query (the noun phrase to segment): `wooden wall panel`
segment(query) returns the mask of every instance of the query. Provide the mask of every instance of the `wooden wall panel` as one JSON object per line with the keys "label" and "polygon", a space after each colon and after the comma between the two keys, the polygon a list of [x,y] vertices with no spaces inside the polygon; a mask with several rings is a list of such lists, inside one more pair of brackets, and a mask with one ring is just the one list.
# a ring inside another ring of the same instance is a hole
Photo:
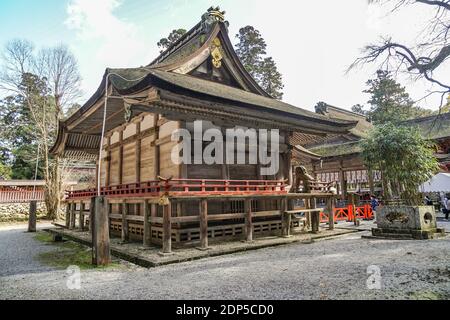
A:
{"label": "wooden wall panel", "polygon": [[[104,157],[102,161],[101,168],[101,178],[100,182],[102,187],[104,187],[106,184],[106,173],[108,168],[108,164],[107,157]],[[104,150],[103,153],[103,155],[105,155],[107,154]],[[97,174],[97,173],[98,172],[94,173]],[[97,186],[96,187],[97,189]]]}
{"label": "wooden wall panel", "polygon": [[141,123],[141,131],[144,131],[148,129],[153,128],[154,124],[154,115],[152,114],[148,114],[150,115],[146,115]]}
{"label": "wooden wall panel", "polygon": [[167,178],[171,177],[175,178],[179,178],[180,170],[180,166],[173,163],[172,159],[171,158],[171,154],[173,147],[178,143],[174,142],[171,142],[160,145],[160,176]]}
{"label": "wooden wall panel", "polygon": [[151,144],[154,138],[155,137],[152,136],[142,139],[141,144],[141,181],[143,182],[153,180],[155,179],[154,174],[153,168],[154,164],[154,148]]}
{"label": "wooden wall panel", "polygon": [[114,132],[111,137],[111,144],[115,144],[115,143],[119,142],[119,136],[120,136],[119,132]]}
{"label": "wooden wall panel", "polygon": [[115,185],[119,184],[120,179],[119,178],[119,149],[117,148],[111,151],[111,175],[110,177],[111,181],[111,185]]}
{"label": "wooden wall panel", "polygon": [[160,139],[169,136],[171,136],[174,131],[180,127],[179,122],[175,121],[170,121],[165,123],[160,127],[159,136]]}
{"label": "wooden wall panel", "polygon": [[125,145],[124,144],[123,155],[123,173],[122,182],[123,184],[134,183],[136,182],[136,169],[135,164],[136,166],[135,151],[135,143],[130,143]]}
{"label": "wooden wall panel", "polygon": [[136,124],[134,123],[130,123],[125,129],[123,133],[123,139],[126,139],[136,134]]}
{"label": "wooden wall panel", "polygon": [[193,165],[187,165],[187,177],[190,179],[222,179],[222,165],[195,165],[191,164]]}
{"label": "wooden wall panel", "polygon": [[257,180],[258,178],[257,167],[259,166],[255,165],[229,165],[230,179],[233,180]]}

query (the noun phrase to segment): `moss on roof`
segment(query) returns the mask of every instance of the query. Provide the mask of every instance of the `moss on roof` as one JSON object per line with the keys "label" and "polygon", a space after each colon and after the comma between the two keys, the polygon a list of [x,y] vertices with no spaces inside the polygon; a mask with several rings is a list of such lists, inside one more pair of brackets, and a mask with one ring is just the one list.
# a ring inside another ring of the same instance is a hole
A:
{"label": "moss on roof", "polygon": [[409,120],[402,123],[408,126],[417,128],[420,132],[423,137],[427,139],[433,140],[450,137],[450,112],[439,115],[436,115],[420,118]]}
{"label": "moss on roof", "polygon": [[360,141],[353,141],[350,142],[338,144],[322,145],[311,148],[309,150],[324,157],[333,157],[360,153],[362,150],[360,145]]}
{"label": "moss on roof", "polygon": [[284,112],[315,119],[320,122],[337,125],[338,126],[351,128],[357,123],[338,119],[331,119],[325,116],[303,109],[291,105],[275,99],[266,97],[242,90],[233,87],[199,78],[193,76],[157,70],[150,70],[150,73],[160,79],[180,87],[196,92],[230,100],[258,106],[263,106],[267,108]]}

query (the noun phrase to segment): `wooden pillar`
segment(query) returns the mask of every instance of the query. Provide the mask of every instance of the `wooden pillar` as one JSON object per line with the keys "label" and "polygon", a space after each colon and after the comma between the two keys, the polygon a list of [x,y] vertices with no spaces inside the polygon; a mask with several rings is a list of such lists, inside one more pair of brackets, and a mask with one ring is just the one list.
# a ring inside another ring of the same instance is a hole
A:
{"label": "wooden pillar", "polygon": [[79,221],[79,227],[81,231],[84,231],[85,225],[85,221],[84,223],[85,217],[84,213],[85,209],[85,205],[84,202],[81,202],[80,206]]}
{"label": "wooden pillar", "polygon": [[95,187],[97,190],[98,186],[98,182],[100,178],[99,175],[99,164],[97,159],[96,163],[95,176]]}
{"label": "wooden pillar", "polygon": [[339,168],[339,176],[341,188],[341,200],[345,200],[347,196],[347,184],[346,182],[345,173],[343,169],[343,162],[341,159],[340,163]]}
{"label": "wooden pillar", "polygon": [[291,215],[285,211],[289,209],[288,205],[291,200],[288,201],[286,198],[284,198],[280,200],[280,211],[282,215],[282,236],[285,237],[290,237],[291,233]]}
{"label": "wooden pillar", "polygon": [[170,201],[169,203],[163,206],[163,248],[162,253],[165,254],[169,254],[172,252],[171,227],[171,215],[172,207]]}
{"label": "wooden pillar", "polygon": [[139,138],[136,140],[135,155],[135,159],[136,161],[135,166],[136,182],[139,183],[141,182],[141,140],[141,122],[137,122],[136,125],[136,136]]}
{"label": "wooden pillar", "polygon": [[157,180],[159,175],[160,175],[160,146],[156,144],[159,138],[159,125],[158,127],[159,115],[155,113],[154,118],[154,130],[155,128],[154,135],[154,179]]}
{"label": "wooden pillar", "polygon": [[94,204],[91,208],[91,214],[90,218],[91,222],[92,244],[93,244],[92,257],[92,264],[99,266],[104,266],[109,264],[111,260],[110,253],[109,221],[108,203],[106,197],[96,197],[91,199],[91,205]]}
{"label": "wooden pillar", "polygon": [[119,183],[117,184],[121,185],[123,182],[123,156],[124,152],[123,137],[123,129],[119,131],[119,171]]}
{"label": "wooden pillar", "polygon": [[70,219],[71,203],[69,202],[67,202],[66,205],[65,223],[66,228],[69,228],[70,226]]}
{"label": "wooden pillar", "polygon": [[129,233],[127,215],[128,217],[128,204],[126,203],[124,203],[120,205],[121,207],[122,221],[122,225],[121,238],[122,242],[126,242],[129,241]]}
{"label": "wooden pillar", "polygon": [[200,247],[199,249],[203,250],[207,250],[208,248],[208,207],[207,200],[201,200],[200,203]]}
{"label": "wooden pillar", "polygon": [[[312,231],[313,233],[317,233],[319,232],[320,216],[320,212],[318,211],[315,211],[311,212],[311,221]],[[311,209],[316,209],[316,200],[315,198],[311,198],[310,201],[310,205]]]}
{"label": "wooden pillar", "polygon": [[73,202],[71,207],[70,214],[70,224],[69,229],[71,230],[75,228],[76,218],[76,212],[75,214],[76,208],[76,204],[77,203]]}
{"label": "wooden pillar", "polygon": [[245,229],[246,241],[250,242],[253,241],[253,227],[252,216],[251,203],[251,199],[248,198],[244,200],[245,220]]}
{"label": "wooden pillar", "polygon": [[111,183],[111,152],[110,148],[111,144],[111,137],[108,137],[107,140],[107,166],[105,171],[106,171],[105,183],[105,187],[109,186]]}
{"label": "wooden pillar", "polygon": [[357,195],[352,193],[350,196],[350,204],[352,212],[353,221],[355,226],[359,226],[359,221],[357,216],[356,207],[356,197]]}
{"label": "wooden pillar", "polygon": [[147,199],[144,203],[144,226],[143,245],[146,246],[151,246],[151,224],[150,220],[151,216],[151,209],[148,201]]}
{"label": "wooden pillar", "polygon": [[36,224],[37,216],[36,218],[37,210],[37,201],[31,201],[30,204],[29,211],[28,228],[28,232],[36,232]]}
{"label": "wooden pillar", "polygon": [[373,171],[369,169],[367,172],[368,176],[368,180],[370,193],[372,195],[374,195],[375,191],[374,185],[373,172]]}
{"label": "wooden pillar", "polygon": [[334,230],[334,226],[335,220],[334,218],[335,200],[333,197],[331,197],[327,199],[327,206],[328,216],[329,230]]}

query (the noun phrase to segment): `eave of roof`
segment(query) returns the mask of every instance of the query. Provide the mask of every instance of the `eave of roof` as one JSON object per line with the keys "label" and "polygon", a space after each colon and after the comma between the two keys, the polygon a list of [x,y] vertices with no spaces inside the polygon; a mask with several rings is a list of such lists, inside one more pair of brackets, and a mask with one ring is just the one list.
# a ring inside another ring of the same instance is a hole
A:
{"label": "eave of roof", "polygon": [[412,127],[416,127],[420,132],[423,137],[427,139],[434,140],[442,139],[450,137],[450,112],[442,113],[442,114],[413,119],[402,122],[402,124],[408,126]]}
{"label": "eave of roof", "polygon": [[319,154],[323,158],[346,156],[356,154],[360,154],[362,150],[360,145],[360,141],[353,141],[351,142],[338,144],[322,145],[308,149],[313,152]]}
{"label": "eave of roof", "polygon": [[342,120],[329,118],[304,109],[299,108],[275,99],[262,96],[222,84],[198,78],[191,76],[156,70],[151,70],[150,73],[159,79],[176,86],[183,88],[187,90],[216,98],[224,99],[233,102],[262,107],[274,112],[279,112],[305,118],[324,124],[335,126],[337,132],[346,132],[358,123]]}

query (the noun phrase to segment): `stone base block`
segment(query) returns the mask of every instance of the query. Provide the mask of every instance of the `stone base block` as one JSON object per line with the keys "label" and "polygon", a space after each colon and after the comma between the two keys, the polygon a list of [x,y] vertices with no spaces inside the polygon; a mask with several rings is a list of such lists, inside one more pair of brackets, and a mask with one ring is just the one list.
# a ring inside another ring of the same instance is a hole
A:
{"label": "stone base block", "polygon": [[422,240],[432,239],[445,236],[445,230],[437,228],[428,230],[407,230],[384,228],[372,228],[372,236],[380,238],[405,240],[409,239]]}

